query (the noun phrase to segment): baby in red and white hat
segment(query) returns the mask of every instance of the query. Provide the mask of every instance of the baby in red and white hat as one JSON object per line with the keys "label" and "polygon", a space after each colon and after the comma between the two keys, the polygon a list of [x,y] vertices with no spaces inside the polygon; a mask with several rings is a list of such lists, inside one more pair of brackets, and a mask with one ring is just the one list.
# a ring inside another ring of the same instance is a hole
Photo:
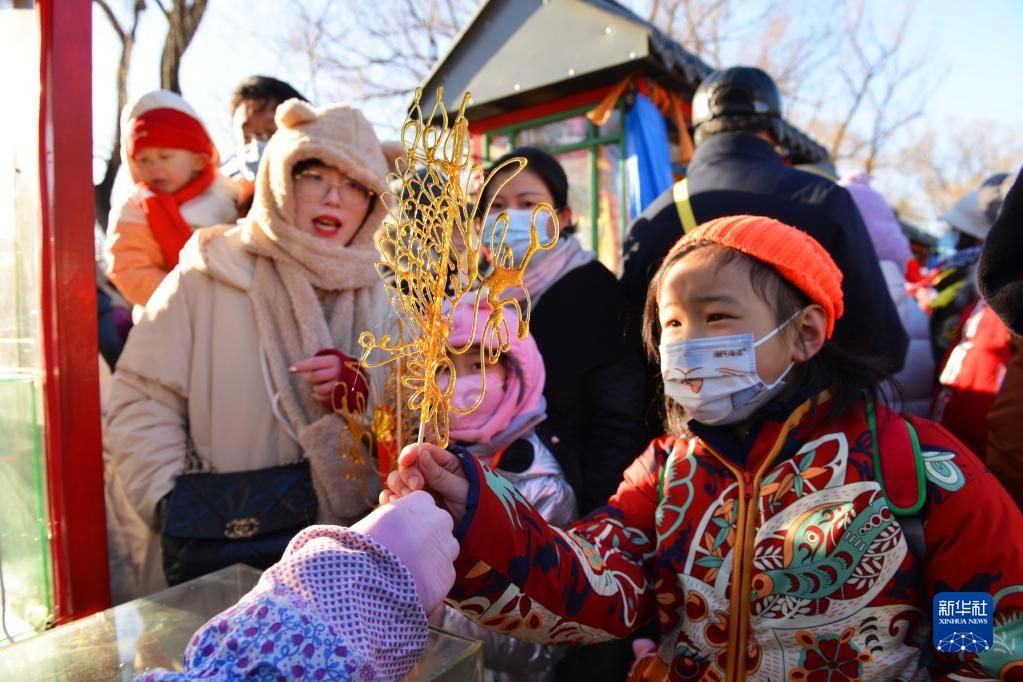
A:
{"label": "baby in red and white hat", "polygon": [[237,205],[240,189],[231,179],[217,172],[219,156],[209,134],[190,105],[176,93],[160,90],[145,94],[124,109],[121,116],[122,158],[136,184],[136,191],[122,204],[112,209],[106,246],[109,278],[129,302],[143,307],[169,271],[177,264],[179,252],[196,228],[235,222],[238,216]]}

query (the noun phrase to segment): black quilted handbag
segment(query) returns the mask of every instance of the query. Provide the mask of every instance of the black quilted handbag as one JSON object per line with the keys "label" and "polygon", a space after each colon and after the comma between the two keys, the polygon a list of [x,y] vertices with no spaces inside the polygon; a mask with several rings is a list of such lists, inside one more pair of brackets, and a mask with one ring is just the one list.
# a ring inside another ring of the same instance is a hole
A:
{"label": "black quilted handbag", "polygon": [[227,473],[200,472],[178,475],[171,492],[161,500],[158,509],[160,521],[164,571],[169,585],[175,585],[236,563],[244,563],[263,570],[280,559],[288,543],[297,532],[316,521],[317,501],[308,460],[298,463],[250,471]]}

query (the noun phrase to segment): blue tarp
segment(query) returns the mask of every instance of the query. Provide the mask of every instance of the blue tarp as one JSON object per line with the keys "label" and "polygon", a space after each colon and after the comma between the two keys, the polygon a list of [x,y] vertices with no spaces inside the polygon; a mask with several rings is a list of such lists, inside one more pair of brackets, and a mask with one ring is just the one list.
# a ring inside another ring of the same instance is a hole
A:
{"label": "blue tarp", "polygon": [[655,199],[673,185],[668,134],[665,119],[655,105],[642,94],[636,93],[633,104],[626,114],[625,128],[628,211],[630,221],[636,217]]}

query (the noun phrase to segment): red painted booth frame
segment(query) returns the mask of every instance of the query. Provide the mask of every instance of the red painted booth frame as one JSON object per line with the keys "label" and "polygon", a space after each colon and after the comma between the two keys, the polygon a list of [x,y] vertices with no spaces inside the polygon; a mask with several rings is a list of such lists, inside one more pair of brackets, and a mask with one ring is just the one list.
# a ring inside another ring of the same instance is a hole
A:
{"label": "red painted booth frame", "polygon": [[43,338],[47,490],[54,587],[54,625],[66,622],[109,608],[111,602],[106,536],[98,366],[97,300],[94,246],[94,198],[92,180],[92,131],[91,48],[92,4],[90,0],[39,0],[36,6],[40,23],[40,51],[39,152],[42,246],[41,318]]}

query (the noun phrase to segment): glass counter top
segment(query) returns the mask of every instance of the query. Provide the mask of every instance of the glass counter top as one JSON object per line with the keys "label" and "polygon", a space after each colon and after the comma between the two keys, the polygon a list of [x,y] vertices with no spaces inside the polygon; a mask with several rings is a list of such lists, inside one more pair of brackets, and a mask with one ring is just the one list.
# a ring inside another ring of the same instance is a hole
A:
{"label": "glass counter top", "polygon": [[[191,636],[213,616],[235,603],[258,582],[262,571],[238,564],[194,580],[56,628],[0,650],[0,680],[83,682],[128,681],[147,669],[159,667],[180,671],[183,653]],[[427,652],[407,678],[407,682],[482,680],[482,643],[431,628]]]}

